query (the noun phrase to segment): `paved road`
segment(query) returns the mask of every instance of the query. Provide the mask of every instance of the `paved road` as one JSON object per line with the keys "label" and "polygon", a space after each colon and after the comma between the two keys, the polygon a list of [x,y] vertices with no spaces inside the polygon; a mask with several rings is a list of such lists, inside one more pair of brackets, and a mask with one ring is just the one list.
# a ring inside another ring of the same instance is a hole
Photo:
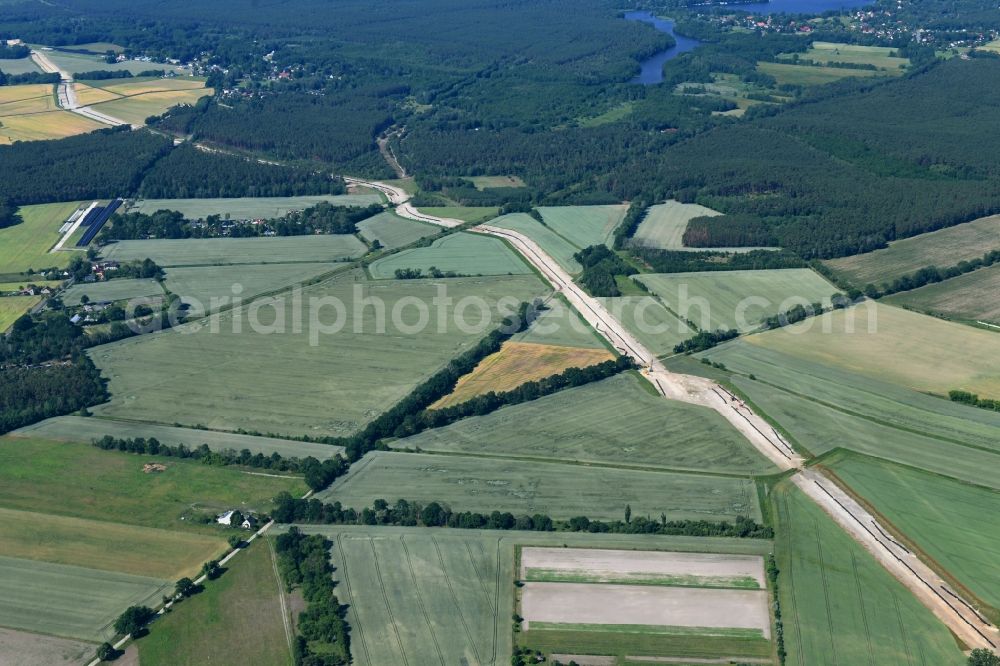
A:
{"label": "paved road", "polygon": [[343,177],[346,183],[373,189],[383,193],[395,207],[395,212],[402,217],[449,228],[453,228],[465,224],[462,220],[432,216],[419,212],[410,202],[411,195],[401,188],[381,182],[363,180],[350,177]]}
{"label": "paved road", "polygon": [[[831,516],[834,521],[870,553],[966,644],[972,647],[1000,648],[1000,633],[934,571],[890,536],[871,514],[819,470],[804,467],[804,461],[766,421],[723,387],[708,379],[671,372],[595,299],[582,290],[551,256],[546,253],[533,241],[520,233],[486,224],[474,227],[470,231],[492,235],[505,239],[550,282],[597,331],[622,353],[631,357],[644,367],[644,373],[665,398],[702,405],[715,410],[742,433],[759,451],[783,470],[795,470],[791,481]],[[407,205],[405,216],[452,228],[457,222],[420,213],[407,204],[410,196],[399,188],[382,183],[344,179],[382,191],[398,208]]]}
{"label": "paved road", "polygon": [[58,104],[61,108],[104,124],[119,126],[129,123],[87,106],[79,106],[72,73],[60,69],[44,52],[32,50],[31,57],[42,70],[47,73],[57,73],[62,77],[57,89],[57,98]]}

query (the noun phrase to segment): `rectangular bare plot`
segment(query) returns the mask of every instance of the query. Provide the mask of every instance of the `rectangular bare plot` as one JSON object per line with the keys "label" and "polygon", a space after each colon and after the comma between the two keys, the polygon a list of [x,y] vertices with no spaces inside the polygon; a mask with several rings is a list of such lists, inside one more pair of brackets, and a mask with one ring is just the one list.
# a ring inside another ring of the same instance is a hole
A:
{"label": "rectangular bare plot", "polygon": [[61,665],[72,666],[88,662],[94,652],[94,645],[90,643],[27,632],[0,628],[0,663],[30,666],[52,666]]}
{"label": "rectangular bare plot", "polygon": [[524,547],[521,553],[522,579],[534,582],[576,582],[619,583],[674,586],[761,589],[765,587],[763,557],[749,556],[657,551],[639,551]]}
{"label": "rectangular bare plot", "polygon": [[[657,627],[687,629],[705,635],[729,635],[745,633],[726,630],[747,630],[745,635],[770,636],[770,618],[766,590],[730,590],[606,584],[527,582],[522,589],[521,614],[526,620],[527,629],[557,628],[574,629],[573,625],[635,627],[635,633],[657,633]],[[664,633],[672,633],[674,629],[666,629]]]}

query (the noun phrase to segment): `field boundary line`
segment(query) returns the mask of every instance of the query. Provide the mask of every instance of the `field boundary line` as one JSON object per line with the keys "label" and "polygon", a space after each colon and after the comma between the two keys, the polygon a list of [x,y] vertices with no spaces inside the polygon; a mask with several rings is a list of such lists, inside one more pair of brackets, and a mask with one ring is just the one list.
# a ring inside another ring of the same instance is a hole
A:
{"label": "field boundary line", "polygon": [[[340,554],[340,566],[337,570],[342,574],[342,581],[346,588],[351,606],[355,605],[355,601],[351,589],[349,578],[346,553],[343,548],[343,542],[342,535],[336,535],[335,538],[338,550]],[[361,642],[361,646],[364,650],[366,662],[371,666],[371,660],[362,624],[357,612],[355,612],[353,617]]]}
{"label": "field boundary line", "polygon": [[422,595],[417,586],[417,581],[411,558],[405,542],[405,535],[401,534],[399,538],[406,560],[407,566],[413,586],[413,592],[416,597],[427,628],[432,640],[442,666],[445,666],[445,660],[440,648],[434,628],[430,620]]}
{"label": "field boundary line", "polygon": [[480,654],[473,635],[466,621],[462,607],[458,600],[450,578],[447,574],[447,570],[444,559],[442,555],[440,547],[435,537],[431,535],[431,541],[435,549],[440,565],[441,570],[444,576],[450,595],[458,613],[462,626],[479,662],[482,663],[482,657]]}
{"label": "field boundary line", "polygon": [[382,576],[374,543],[374,539],[370,538],[368,540],[372,553],[372,561],[375,568],[379,583],[379,588],[381,592],[392,629],[404,664],[409,665],[409,662],[406,656],[398,629],[385,588],[384,581]]}
{"label": "field boundary line", "polygon": [[263,539],[267,544],[269,552],[269,556],[275,576],[277,586],[281,612],[285,634],[290,656],[294,659],[293,641],[294,641],[290,618],[285,596],[285,592],[277,566],[277,562],[273,545],[270,539]]}

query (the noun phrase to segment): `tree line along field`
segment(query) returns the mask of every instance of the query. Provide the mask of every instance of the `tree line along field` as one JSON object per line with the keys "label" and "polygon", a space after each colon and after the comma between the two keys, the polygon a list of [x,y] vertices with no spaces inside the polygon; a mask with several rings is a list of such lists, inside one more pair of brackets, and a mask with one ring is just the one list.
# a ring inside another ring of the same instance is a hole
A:
{"label": "tree line along field", "polygon": [[595,467],[546,462],[496,458],[488,461],[476,456],[446,455],[375,451],[353,466],[350,472],[319,493],[316,498],[359,510],[371,506],[376,499],[417,501],[423,504],[437,501],[456,511],[490,512],[496,510],[522,515],[544,514],[556,519],[567,519],[577,516],[606,520],[623,519],[626,505],[630,505],[635,514],[659,518],[662,513],[670,520],[732,520],[741,515],[760,521],[761,517],[755,484],[750,478],[707,476],[698,474]]}
{"label": "tree line along field", "polygon": [[105,63],[103,55],[76,53],[44,47],[40,47],[51,61],[62,70],[75,74],[93,71],[128,71],[134,75],[153,69],[161,69],[174,72],[178,76],[187,76],[188,72],[184,68],[161,63],[145,62],[133,60],[127,60],[117,63]]}
{"label": "tree line along field", "polygon": [[936,266],[943,269],[963,261],[978,258],[990,250],[1000,248],[1000,216],[990,216],[943,229],[891,242],[888,247],[863,254],[824,261],[837,274],[860,288],[869,283],[878,284],[891,281],[927,266]]}
{"label": "tree line along field", "polygon": [[285,594],[272,559],[273,553],[266,538],[256,540],[227,565],[227,571],[217,580],[210,582],[204,591],[179,603],[172,612],[158,619],[149,635],[137,643],[140,663],[149,666],[194,666],[207,663],[251,663],[263,666],[287,666],[292,663],[292,653],[284,627],[291,618],[282,618],[283,607],[280,597]]}
{"label": "tree line along field", "polygon": [[822,462],[853,492],[885,518],[898,537],[916,549],[922,557],[966,593],[980,601],[979,611],[995,622],[1000,614],[1000,577],[994,564],[999,535],[987,525],[1000,506],[1000,491],[957,481],[909,467],[854,455],[838,455]]}
{"label": "tree line along field", "polygon": [[537,381],[563,372],[569,368],[585,368],[595,364],[614,359],[615,355],[605,349],[592,349],[507,341],[499,351],[483,359],[472,372],[460,378],[452,392],[430,405],[431,410],[459,404],[477,396],[492,392],[510,391],[529,381]]}
{"label": "tree line along field", "polygon": [[[555,461],[638,468],[659,468],[744,476],[770,474],[775,468],[744,440],[741,435],[717,414],[706,408],[661,398],[644,387],[645,380],[631,372],[590,384],[565,390],[530,402],[508,406],[490,414],[467,418],[445,427],[431,430],[390,443],[393,448],[543,461]],[[481,466],[488,470],[494,462],[483,459]],[[568,476],[575,476],[574,468],[565,468]],[[704,478],[702,482],[711,486],[712,478]],[[456,501],[456,509],[465,509]]]}
{"label": "tree line along field", "polygon": [[447,663],[490,664],[497,666],[508,663],[513,646],[510,619],[514,609],[514,584],[517,577],[517,548],[522,545],[674,550],[678,551],[765,554],[771,546],[769,541],[691,537],[658,537],[597,534],[477,531],[473,530],[345,526],[299,526],[306,533],[321,533],[336,542],[332,552],[339,600],[348,607],[347,619],[352,629],[352,659],[360,665]]}
{"label": "tree line along field", "polygon": [[799,304],[823,303],[827,305],[838,290],[815,272],[808,269],[783,269],[779,270],[757,270],[668,274],[644,274],[637,278],[669,306],[673,311],[694,322],[703,330],[727,329],[736,328],[744,333],[755,328],[766,318],[786,311]]}
{"label": "tree line along field", "polygon": [[338,446],[217,431],[194,429],[135,422],[73,416],[63,416],[51,418],[15,431],[13,435],[53,441],[86,442],[109,435],[117,439],[142,438],[155,438],[162,444],[172,446],[183,445],[193,449],[205,444],[213,451],[231,450],[238,451],[245,449],[268,456],[277,452],[280,456],[302,458],[311,456],[319,460],[325,460],[343,452],[343,448]]}
{"label": "tree line along field", "polygon": [[745,247],[723,248],[702,248],[686,247],[683,242],[683,236],[691,219],[698,217],[713,217],[721,215],[719,212],[698,204],[684,203],[674,200],[669,200],[664,203],[651,206],[633,236],[633,243],[639,246],[673,250],[705,251],[710,250],[741,252],[764,248]]}
{"label": "tree line along field", "polygon": [[161,266],[188,266],[309,262],[324,262],[341,261],[363,255],[368,248],[353,235],[327,235],[314,236],[184,239],[129,240],[115,242],[102,248],[102,258],[124,262],[149,258]]}
{"label": "tree line along field", "polygon": [[927,285],[911,291],[897,293],[885,298],[884,303],[919,311],[938,317],[968,322],[983,322],[1000,325],[1000,265],[993,265],[939,283]]}
{"label": "tree line along field", "polygon": [[837,664],[896,664],[908,666],[959,666],[967,661],[956,641],[944,625],[866,551],[846,534],[815,504],[790,483],[781,483],[771,494],[778,526],[775,547],[779,577],[779,593],[788,666],[821,666]]}
{"label": "tree line along field", "polygon": [[48,252],[59,240],[58,230],[79,206],[79,201],[69,203],[43,204],[20,207],[19,213],[23,221],[19,224],[0,229],[0,273],[5,274],[21,273],[31,268],[38,269],[54,266],[62,267],[68,263],[72,255],[69,251],[52,254]]}
{"label": "tree line along field", "polygon": [[282,217],[292,211],[302,210],[326,201],[334,206],[357,206],[362,207],[382,202],[382,197],[377,194],[347,194],[345,195],[308,195],[288,197],[254,197],[175,199],[139,199],[130,206],[127,212],[137,212],[152,214],[160,210],[171,210],[181,212],[186,219],[203,219],[211,215],[228,216],[233,219],[272,219]]}
{"label": "tree line along field", "polygon": [[377,260],[367,267],[373,279],[393,279],[397,270],[416,269],[428,274],[432,266],[443,272],[452,272],[462,275],[525,275],[531,273],[531,268],[499,238],[459,232],[434,241],[430,246],[408,249]]}
{"label": "tree line along field", "polygon": [[[351,434],[405,396],[416,385],[473,344],[500,322],[496,304],[501,297],[524,302],[547,291],[534,275],[491,278],[464,278],[446,281],[447,294],[457,302],[466,297],[480,297],[490,309],[480,331],[475,326],[481,322],[479,308],[470,308],[464,332],[449,309],[440,331],[436,315],[431,317],[426,330],[412,331],[419,318],[414,307],[396,308],[403,298],[430,304],[443,283],[431,280],[366,281],[361,271],[351,271],[302,290],[303,304],[311,298],[335,298],[345,305],[342,317],[330,306],[315,314],[324,325],[333,327],[339,317],[343,328],[334,334],[321,334],[315,327],[315,344],[311,344],[308,320],[298,332],[287,319],[292,305],[285,309],[284,332],[254,333],[247,308],[239,315],[237,333],[232,312],[226,312],[182,329],[141,336],[90,349],[88,353],[108,380],[112,401],[93,409],[102,416],[161,424],[200,425],[219,430],[245,430],[282,435],[342,436]],[[260,314],[261,324],[274,324],[272,307]],[[364,299],[379,299],[385,307],[364,304]],[[212,321],[217,322],[218,332],[212,332]],[[392,321],[395,307],[400,321]]]}
{"label": "tree line along field", "polygon": [[[400,217],[392,211],[386,211],[367,219],[357,224],[358,232],[369,242],[377,240],[384,248],[394,249],[408,245],[424,238],[437,235],[441,232],[441,228],[428,224]],[[430,214],[435,215],[427,209],[421,209]]]}

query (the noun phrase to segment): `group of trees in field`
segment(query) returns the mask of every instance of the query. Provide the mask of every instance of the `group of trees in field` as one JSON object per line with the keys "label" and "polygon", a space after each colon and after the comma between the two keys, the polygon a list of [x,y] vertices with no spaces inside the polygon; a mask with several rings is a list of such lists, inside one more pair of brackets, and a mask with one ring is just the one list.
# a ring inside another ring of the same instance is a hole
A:
{"label": "group of trees in field", "polygon": [[99,372],[87,356],[79,354],[67,361],[54,362],[32,367],[0,367],[0,433],[4,433],[53,416],[68,414],[105,401],[108,396]]}
{"label": "group of trees in field", "polygon": [[192,448],[182,444],[173,446],[164,444],[155,438],[117,438],[107,435],[99,439],[92,440],[92,445],[103,450],[113,450],[144,455],[156,455],[195,460],[207,465],[220,466],[236,465],[247,467],[302,474],[307,485],[314,491],[322,490],[348,470],[348,463],[342,456],[336,455],[322,462],[311,456],[303,458],[284,457],[275,452],[268,456],[245,449],[238,451],[232,449],[212,450],[205,444]]}
{"label": "group of trees in field", "polygon": [[864,286],[862,290],[867,297],[878,298],[896,293],[920,288],[926,285],[940,282],[957,277],[994,264],[1000,261],[1000,250],[991,250],[981,257],[970,260],[964,260],[952,266],[943,269],[936,266],[927,266],[888,282],[884,282],[876,286],[870,283]]}
{"label": "group of trees in field", "polygon": [[286,492],[278,495],[272,517],[278,522],[287,523],[387,525],[507,530],[710,536],[720,536],[744,538],[773,538],[773,530],[741,515],[732,523],[725,521],[686,520],[670,521],[662,513],[658,519],[632,515],[629,506],[624,511],[628,519],[608,521],[594,520],[581,516],[563,520],[540,514],[516,516],[508,512],[495,511],[488,513],[454,511],[442,502],[423,503],[401,499],[392,504],[383,499],[375,500],[372,506],[360,509],[344,508],[340,502],[324,503],[317,499],[298,499]]}
{"label": "group of trees in field", "polygon": [[581,275],[577,278],[577,282],[586,289],[590,295],[600,297],[613,297],[621,295],[616,279],[618,275],[628,276],[639,272],[627,263],[623,259],[605,245],[601,244],[588,247],[574,254],[574,258],[583,268]]}
{"label": "group of trees in field", "polygon": [[675,273],[709,271],[754,270],[797,268],[807,267],[807,263],[796,254],[784,251],[758,250],[742,252],[669,250],[639,246],[629,249],[632,255],[656,273]]}
{"label": "group of trees in field", "polygon": [[633,238],[639,227],[647,215],[650,204],[645,198],[640,198],[632,201],[621,224],[615,229],[613,245],[614,249],[620,250],[625,248],[629,240]]}
{"label": "group of trees in field", "polygon": [[720,329],[715,331],[700,331],[692,337],[674,346],[674,353],[693,353],[709,349],[729,340],[734,339],[740,335],[738,329],[732,329],[726,330]]}
{"label": "group of trees in field", "polygon": [[302,594],[308,605],[305,610],[299,613],[297,625],[298,632],[294,646],[294,663],[306,666],[344,666],[351,663],[349,626],[345,618],[347,607],[340,604],[334,592],[333,569],[329,561],[332,542],[321,535],[304,535],[294,526],[289,531],[276,537],[274,542],[278,569],[288,592],[301,587]]}
{"label": "group of trees in field", "polygon": [[[60,82],[61,78],[58,73],[28,72],[17,74],[10,74],[0,71],[0,86],[34,84],[56,84]],[[0,64],[0,69],[2,69],[2,64]]]}
{"label": "group of trees in field", "polygon": [[959,390],[951,390],[948,397],[951,401],[976,407],[1000,412],[1000,399],[981,398],[976,394],[967,391]]}

